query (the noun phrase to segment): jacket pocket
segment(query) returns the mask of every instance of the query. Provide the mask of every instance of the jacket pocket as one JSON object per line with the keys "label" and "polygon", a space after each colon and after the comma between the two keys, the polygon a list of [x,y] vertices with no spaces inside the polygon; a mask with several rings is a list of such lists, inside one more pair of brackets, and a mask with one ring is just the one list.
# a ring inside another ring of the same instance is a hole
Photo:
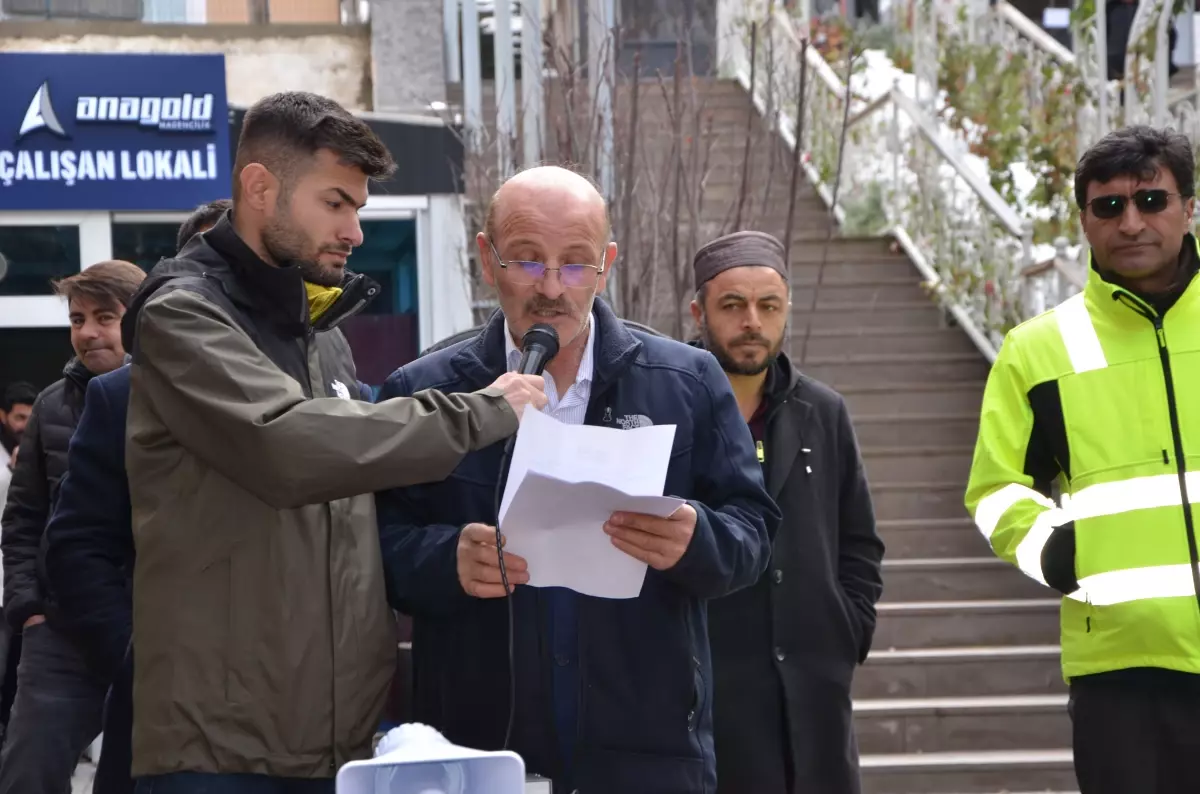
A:
{"label": "jacket pocket", "polygon": [[250,655],[248,643],[252,642],[254,602],[247,594],[248,583],[244,580],[247,572],[246,547],[242,545],[234,549],[227,563],[228,571],[227,607],[228,611],[228,637],[225,649],[226,671],[226,702],[232,704],[245,704],[253,702],[253,688],[248,680],[249,670],[247,665]]}
{"label": "jacket pocket", "polygon": [[699,660],[695,656],[691,657],[693,677],[693,697],[690,709],[688,713],[688,731],[694,734],[699,725],[707,704],[707,685],[704,679],[702,666]]}

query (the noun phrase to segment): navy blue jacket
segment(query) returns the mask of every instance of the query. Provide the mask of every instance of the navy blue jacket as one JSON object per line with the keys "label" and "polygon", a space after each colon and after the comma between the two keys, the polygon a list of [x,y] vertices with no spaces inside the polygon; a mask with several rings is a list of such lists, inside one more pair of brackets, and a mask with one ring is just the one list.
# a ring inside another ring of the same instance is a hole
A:
{"label": "navy blue jacket", "polygon": [[[559,588],[518,587],[512,599],[515,617],[516,716],[510,748],[522,755],[529,771],[554,778],[555,790],[588,794],[695,794],[715,791],[716,777],[712,727],[712,679],[704,602],[755,583],[771,555],[769,534],[781,517],[765,489],[751,436],[724,374],[711,354],[664,338],[628,331],[602,301],[595,301],[594,379],[586,424],[613,427],[674,423],[677,427],[664,493],[689,500],[699,517],[693,538],[681,562],[666,572],[650,569],[638,599],[614,600],[584,596]],[[504,445],[498,444],[468,455],[445,482],[391,491],[378,496],[383,554],[391,606],[414,616],[414,718],[442,730],[451,741],[480,749],[501,748],[509,711],[506,603],[503,599],[477,600],[466,595],[457,581],[456,544],[461,527],[470,522],[495,523],[494,494]],[[497,314],[481,335],[419,359],[395,372],[384,385],[383,399],[431,388],[453,393],[486,387],[506,369],[503,316]],[[563,699],[572,700],[575,732],[568,742],[574,761],[566,764],[556,727]]]}
{"label": "navy blue jacket", "polygon": [[129,491],[124,459],[127,408],[130,388],[130,366],[93,378],[88,384],[83,411],[69,447],[66,473],[61,483],[54,512],[46,528],[46,573],[57,603],[59,624],[79,645],[94,668],[113,681],[104,717],[104,748],[94,781],[94,794],[128,794],[132,792],[131,763],[132,699],[132,660],[128,650],[132,630],[131,591],[134,554]]}
{"label": "navy blue jacket", "polygon": [[64,627],[81,645],[92,664],[107,676],[113,675],[123,662],[132,630],[131,581],[134,555],[128,482],[124,462],[126,418],[130,386],[130,366],[93,378],[87,388],[84,408],[68,451],[67,472],[61,483],[55,509],[46,529],[47,542],[46,569]]}

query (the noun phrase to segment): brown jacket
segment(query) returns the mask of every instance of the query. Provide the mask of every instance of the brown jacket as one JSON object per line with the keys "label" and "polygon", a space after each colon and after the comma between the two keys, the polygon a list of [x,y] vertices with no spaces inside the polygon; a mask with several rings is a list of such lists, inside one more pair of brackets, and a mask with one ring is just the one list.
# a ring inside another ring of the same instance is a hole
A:
{"label": "brown jacket", "polygon": [[315,325],[310,323],[301,277],[294,268],[275,269],[260,261],[234,232],[228,218],[153,270],[127,317],[125,331],[134,336],[126,452],[136,553],[134,580],[134,777],[184,771],[262,774],[279,777],[330,777],[348,760],[366,757],[383,709],[396,654],[394,624],[385,597],[373,493],[377,490],[443,479],[467,452],[498,442],[516,430],[515,416],[496,390],[450,396],[431,391],[374,405],[348,398],[359,393],[349,347],[335,324],[362,306],[378,287],[359,276],[348,279],[343,296]]}

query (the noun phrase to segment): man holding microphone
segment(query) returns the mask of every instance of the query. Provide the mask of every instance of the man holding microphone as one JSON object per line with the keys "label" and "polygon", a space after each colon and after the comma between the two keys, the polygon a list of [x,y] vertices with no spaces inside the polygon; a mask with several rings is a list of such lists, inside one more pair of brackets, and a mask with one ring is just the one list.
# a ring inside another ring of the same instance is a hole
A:
{"label": "man holding microphone", "polygon": [[524,405],[545,405],[541,378],[504,374],[469,394],[447,395],[432,390],[374,405],[352,399],[357,381],[349,348],[337,326],[374,296],[379,286],[346,270],[347,258],[363,240],[357,212],[368,200],[368,182],[395,169],[391,156],[369,128],[331,100],[300,91],[264,97],[246,112],[235,162],[232,209],[214,227],[155,268],[125,317],[132,353],[126,456],[136,557],[133,588],[134,715],[132,764],[139,794],[313,794],[333,791],[333,776],[344,762],[369,756],[396,658],[394,624],[385,599],[373,491],[443,478],[466,454],[511,436]]}

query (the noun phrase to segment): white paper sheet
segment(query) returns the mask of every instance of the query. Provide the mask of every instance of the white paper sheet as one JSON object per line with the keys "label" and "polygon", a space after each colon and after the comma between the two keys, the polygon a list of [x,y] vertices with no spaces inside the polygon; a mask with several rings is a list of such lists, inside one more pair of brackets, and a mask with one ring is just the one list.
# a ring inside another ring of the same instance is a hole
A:
{"label": "white paper sheet", "polygon": [[662,496],[675,432],[675,425],[652,426],[627,430],[564,424],[536,411],[525,411],[519,429],[500,512],[500,527],[506,538],[506,550],[528,560],[531,587],[563,586],[587,595],[610,598],[634,598],[640,593],[647,566],[614,547],[602,526],[613,512],[626,511],[669,517],[684,501]]}

